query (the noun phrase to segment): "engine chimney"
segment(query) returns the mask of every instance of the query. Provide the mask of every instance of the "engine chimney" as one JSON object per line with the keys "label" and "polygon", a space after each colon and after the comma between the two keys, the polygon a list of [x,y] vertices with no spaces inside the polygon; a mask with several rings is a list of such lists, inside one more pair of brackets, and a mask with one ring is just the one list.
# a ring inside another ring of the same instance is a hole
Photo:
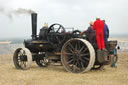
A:
{"label": "engine chimney", "polygon": [[33,13],[31,14],[32,24],[32,39],[35,40],[36,40],[37,36],[37,13]]}

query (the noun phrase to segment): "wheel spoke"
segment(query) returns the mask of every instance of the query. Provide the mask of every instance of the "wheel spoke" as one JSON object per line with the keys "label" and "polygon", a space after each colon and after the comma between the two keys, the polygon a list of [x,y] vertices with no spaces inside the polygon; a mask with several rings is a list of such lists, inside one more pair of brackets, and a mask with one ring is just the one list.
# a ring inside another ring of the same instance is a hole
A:
{"label": "wheel spoke", "polygon": [[88,53],[83,53],[85,54],[81,54],[80,57],[86,56],[90,54]]}
{"label": "wheel spoke", "polygon": [[76,68],[78,64],[78,61],[76,61],[75,64]]}
{"label": "wheel spoke", "polygon": [[71,49],[75,50],[75,49],[70,43],[67,45],[71,47]]}
{"label": "wheel spoke", "polygon": [[78,53],[81,53],[82,51],[85,47],[84,45],[79,51]]}
{"label": "wheel spoke", "polygon": [[77,60],[78,66],[76,66],[80,68],[81,67],[80,60]]}
{"label": "wheel spoke", "polygon": [[83,64],[82,64],[85,69],[88,64],[90,62],[83,59],[81,60]]}
{"label": "wheel spoke", "polygon": [[73,59],[72,59],[68,61],[68,64],[70,64],[75,60]]}
{"label": "wheel spoke", "polygon": [[59,38],[57,37],[59,36],[55,36],[55,37],[59,43],[61,42]]}
{"label": "wheel spoke", "polygon": [[59,26],[59,27],[56,32],[56,33],[60,30],[61,26]]}
{"label": "wheel spoke", "polygon": [[82,52],[82,53],[86,52],[88,48],[86,47]]}
{"label": "wheel spoke", "polygon": [[74,55],[71,53],[65,52],[62,54],[67,55]]}
{"label": "wheel spoke", "polygon": [[27,62],[23,61],[24,67],[26,67],[26,63]]}
{"label": "wheel spoke", "polygon": [[21,51],[18,53],[18,56],[22,56],[23,55]]}
{"label": "wheel spoke", "polygon": [[54,29],[54,27],[51,27],[50,32],[55,32]]}
{"label": "wheel spoke", "polygon": [[24,49],[23,51],[23,55],[26,55],[26,53]]}
{"label": "wheel spoke", "polygon": [[81,57],[87,61],[89,61],[89,58],[85,57]]}
{"label": "wheel spoke", "polygon": [[80,41],[78,41],[78,49],[80,49],[81,48],[80,43]]}
{"label": "wheel spoke", "polygon": [[84,64],[81,62],[80,62],[82,67],[80,68],[83,69],[84,69]]}
{"label": "wheel spoke", "polygon": [[75,59],[72,64],[75,65]]}
{"label": "wheel spoke", "polygon": [[24,62],[23,60],[22,65],[24,68]]}
{"label": "wheel spoke", "polygon": [[19,59],[17,59],[17,62],[21,62],[21,60]]}
{"label": "wheel spoke", "polygon": [[68,46],[69,51],[73,53],[75,52]]}
{"label": "wheel spoke", "polygon": [[73,69],[72,67],[73,71],[73,72],[77,72],[81,70],[79,66],[78,67],[79,63],[77,61],[74,66],[73,64]]}
{"label": "wheel spoke", "polygon": [[20,60],[16,62],[20,65],[18,66],[21,66],[21,62],[23,61]]}
{"label": "wheel spoke", "polygon": [[21,61],[20,64],[21,67],[23,67],[23,61]]}
{"label": "wheel spoke", "polygon": [[74,56],[67,56],[68,60],[73,59],[74,59]]}
{"label": "wheel spoke", "polygon": [[77,42],[76,41],[75,50],[78,50]]}
{"label": "wheel spoke", "polygon": [[20,56],[17,56],[17,60],[20,60]]}

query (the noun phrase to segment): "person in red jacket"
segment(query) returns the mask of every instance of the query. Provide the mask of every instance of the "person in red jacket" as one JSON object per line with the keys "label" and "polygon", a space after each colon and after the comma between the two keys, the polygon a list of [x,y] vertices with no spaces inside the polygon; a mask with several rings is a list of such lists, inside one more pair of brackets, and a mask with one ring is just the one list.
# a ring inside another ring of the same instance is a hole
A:
{"label": "person in red jacket", "polygon": [[96,38],[98,46],[98,49],[101,50],[105,50],[104,37],[104,22],[102,20],[101,21],[99,17],[97,17],[96,20],[93,25],[93,28],[96,32]]}

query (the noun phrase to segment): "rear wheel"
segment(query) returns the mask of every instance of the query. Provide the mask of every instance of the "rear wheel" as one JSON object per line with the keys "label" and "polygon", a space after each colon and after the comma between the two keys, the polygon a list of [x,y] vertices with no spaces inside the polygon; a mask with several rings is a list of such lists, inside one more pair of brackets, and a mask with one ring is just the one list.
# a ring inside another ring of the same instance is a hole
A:
{"label": "rear wheel", "polygon": [[90,43],[86,40],[77,38],[73,38],[75,39],[68,40],[64,45],[62,48],[61,53],[61,61],[65,69],[70,72],[75,73],[87,72],[93,67],[95,60],[95,53],[94,49]]}

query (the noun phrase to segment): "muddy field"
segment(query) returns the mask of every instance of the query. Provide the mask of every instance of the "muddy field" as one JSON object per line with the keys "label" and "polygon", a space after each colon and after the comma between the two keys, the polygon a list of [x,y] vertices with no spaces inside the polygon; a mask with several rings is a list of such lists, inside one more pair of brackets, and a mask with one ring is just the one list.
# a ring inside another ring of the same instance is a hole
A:
{"label": "muddy field", "polygon": [[33,61],[33,64],[31,68],[27,70],[17,70],[14,66],[12,62],[12,56],[11,54],[5,55],[0,55],[0,85],[128,85],[128,53],[126,52],[120,52],[119,55],[119,59],[117,63],[117,68],[112,68],[109,66],[105,66],[104,69],[100,70],[91,70],[90,72],[82,74],[75,74],[67,72],[66,72],[62,66],[57,66],[51,65],[46,68],[42,68],[38,67]]}

